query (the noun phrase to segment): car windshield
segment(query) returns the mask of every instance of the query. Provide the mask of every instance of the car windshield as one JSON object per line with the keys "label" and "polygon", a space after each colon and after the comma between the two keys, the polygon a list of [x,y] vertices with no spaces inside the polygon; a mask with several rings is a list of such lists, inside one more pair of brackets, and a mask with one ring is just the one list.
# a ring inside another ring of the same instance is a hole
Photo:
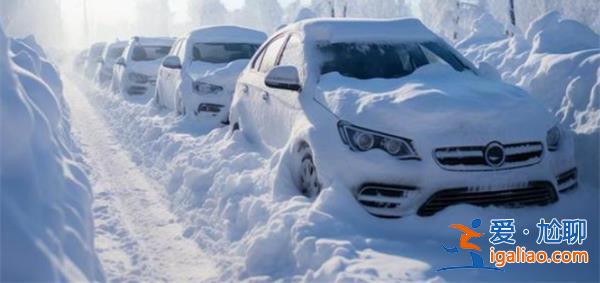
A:
{"label": "car windshield", "polygon": [[200,61],[217,64],[220,63],[227,63],[235,60],[244,59],[250,59],[258,48],[259,44],[241,43],[196,43],[193,47],[193,61]]}
{"label": "car windshield", "polygon": [[133,61],[151,61],[159,59],[164,57],[170,52],[171,46],[138,46],[133,47],[132,53],[132,57],[131,57]]}
{"label": "car windshield", "polygon": [[104,45],[98,46],[93,46],[90,51],[89,54],[90,57],[95,58],[102,56],[104,49]]}
{"label": "car windshield", "polygon": [[121,56],[125,48],[126,47],[115,47],[110,49],[109,50],[107,56],[107,57],[111,59],[115,59]]}
{"label": "car windshield", "polygon": [[425,42],[421,43],[335,43],[318,46],[323,57],[321,67],[321,74],[326,74],[332,72],[338,72],[344,76],[360,79],[385,78],[398,78],[406,76],[410,74],[420,67],[428,64],[437,63],[441,63],[449,65],[457,71],[462,71],[468,69],[466,65],[450,51],[449,47],[437,42]]}

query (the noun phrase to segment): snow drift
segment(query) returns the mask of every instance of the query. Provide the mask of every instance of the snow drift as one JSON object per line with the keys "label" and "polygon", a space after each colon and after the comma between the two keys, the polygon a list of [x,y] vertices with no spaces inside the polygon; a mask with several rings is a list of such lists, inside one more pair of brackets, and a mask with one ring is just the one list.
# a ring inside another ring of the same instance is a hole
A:
{"label": "snow drift", "polygon": [[[600,36],[586,26],[576,21],[565,19],[556,11],[545,14],[531,23],[525,34],[518,32],[512,37],[501,36],[496,29],[490,30],[481,24],[475,26],[470,36],[458,43],[457,47],[470,59],[476,62],[484,61],[498,68],[504,80],[522,87],[541,100],[547,108],[558,117],[564,127],[572,129],[575,133],[576,157],[581,173],[581,180],[599,188],[600,184],[598,176],[600,160],[599,154],[600,118]],[[488,16],[486,21],[495,21]],[[485,36],[493,33],[494,37]]]}
{"label": "snow drift", "polygon": [[27,281],[62,282],[103,281],[103,274],[93,248],[93,227],[90,209],[91,195],[87,174],[77,147],[71,137],[68,113],[62,95],[62,84],[56,68],[50,63],[32,37],[21,40],[8,38],[0,26],[0,84],[2,88],[0,97],[1,129],[0,137],[1,155],[0,185],[1,189],[1,281]]}

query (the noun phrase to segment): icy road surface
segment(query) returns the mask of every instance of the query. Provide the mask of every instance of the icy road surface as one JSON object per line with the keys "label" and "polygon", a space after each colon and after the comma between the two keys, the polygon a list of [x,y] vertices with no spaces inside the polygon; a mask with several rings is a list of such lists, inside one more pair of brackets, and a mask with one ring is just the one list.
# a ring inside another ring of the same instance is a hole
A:
{"label": "icy road surface", "polygon": [[95,197],[93,207],[96,238],[95,245],[109,281],[127,281],[150,282],[164,281],[177,282],[196,282],[205,281],[216,275],[215,265],[207,254],[198,247],[193,241],[183,237],[183,227],[169,210],[167,200],[162,196],[163,189],[154,181],[139,170],[126,151],[122,149],[100,114],[74,82],[65,77],[65,96],[71,108],[73,131],[80,142],[92,172],[92,187]]}

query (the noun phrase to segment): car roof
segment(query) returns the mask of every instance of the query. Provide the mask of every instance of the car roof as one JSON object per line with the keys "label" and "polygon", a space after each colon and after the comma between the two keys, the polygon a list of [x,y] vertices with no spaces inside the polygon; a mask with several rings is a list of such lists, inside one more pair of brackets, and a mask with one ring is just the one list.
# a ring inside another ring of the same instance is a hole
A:
{"label": "car roof", "polygon": [[113,48],[126,47],[128,43],[127,41],[115,41],[111,43],[108,48]]}
{"label": "car roof", "polygon": [[207,42],[230,43],[252,43],[261,44],[265,41],[267,37],[265,33],[257,30],[233,25],[221,25],[219,26],[206,26],[195,30],[189,33],[187,37],[193,42]]}
{"label": "car roof", "polygon": [[323,42],[353,42],[388,41],[392,42],[405,41],[428,41],[440,39],[439,37],[425,26],[420,20],[413,18],[382,19],[342,18],[317,18],[304,20],[294,23],[282,28],[282,32],[298,32],[303,34],[305,41]]}
{"label": "car roof", "polygon": [[140,45],[146,46],[150,46],[154,45],[159,46],[170,46],[174,43],[175,39],[174,38],[166,37],[146,37],[134,36],[131,41],[133,43],[142,44]]}

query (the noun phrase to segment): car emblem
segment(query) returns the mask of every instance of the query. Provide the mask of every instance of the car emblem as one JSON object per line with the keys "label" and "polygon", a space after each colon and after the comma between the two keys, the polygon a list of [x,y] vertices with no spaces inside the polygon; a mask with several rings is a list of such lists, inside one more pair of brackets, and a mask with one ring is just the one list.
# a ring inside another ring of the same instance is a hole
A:
{"label": "car emblem", "polygon": [[505,160],[505,154],[503,146],[500,143],[496,142],[492,142],[486,146],[484,153],[484,157],[487,164],[492,167],[497,168],[502,166]]}

